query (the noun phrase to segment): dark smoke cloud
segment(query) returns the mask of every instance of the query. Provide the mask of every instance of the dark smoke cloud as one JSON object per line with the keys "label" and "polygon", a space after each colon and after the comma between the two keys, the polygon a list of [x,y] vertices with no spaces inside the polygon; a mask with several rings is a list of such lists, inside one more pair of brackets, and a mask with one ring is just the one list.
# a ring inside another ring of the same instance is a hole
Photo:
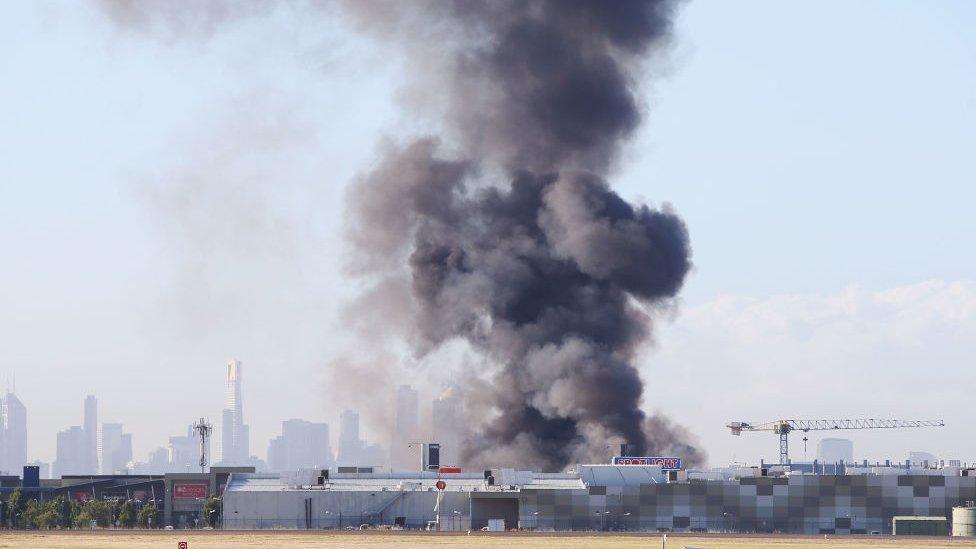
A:
{"label": "dark smoke cloud", "polygon": [[[573,462],[606,459],[607,445],[627,441],[643,452],[677,452],[694,464],[702,459],[684,430],[660,416],[647,417],[641,407],[644,386],[633,363],[637,349],[651,334],[650,310],[676,296],[691,265],[688,234],[682,221],[672,210],[630,205],[612,191],[605,180],[621,145],[640,123],[641,107],[633,86],[641,60],[667,43],[675,4],[668,1],[512,1],[504,2],[348,3],[358,23],[406,54],[406,66],[417,76],[412,93],[441,119],[447,142],[426,138],[386,149],[375,167],[355,182],[350,191],[349,219],[357,272],[381,287],[410,288],[408,325],[399,327],[421,355],[459,337],[490,359],[489,383],[476,382],[468,392],[469,401],[486,414],[465,449],[468,464],[514,464],[559,469]],[[384,303],[374,299],[371,306],[383,311]]]}
{"label": "dark smoke cloud", "polygon": [[[630,442],[641,452],[678,453],[692,465],[703,459],[685,431],[662,416],[642,412],[643,384],[634,365],[636,351],[651,338],[653,311],[673,301],[691,267],[687,228],[673,211],[629,204],[612,191],[607,182],[623,144],[640,124],[643,106],[635,87],[646,59],[667,49],[677,2],[670,0],[417,0],[412,2],[349,0],[344,14],[400,56],[410,81],[403,93],[412,112],[435,120],[443,140],[427,137],[385,146],[375,165],[354,182],[348,193],[348,226],[354,252],[350,267],[368,286],[349,310],[350,328],[373,341],[396,333],[421,357],[460,339],[484,356],[465,393],[470,417],[477,417],[465,453],[466,464],[506,464],[559,470],[572,462],[605,460],[611,443]],[[110,16],[123,27],[154,29],[166,35],[207,35],[214,26],[268,13],[267,3],[215,2],[184,10],[166,2],[102,0]],[[382,369],[349,361],[343,377],[387,378]],[[311,1],[309,13],[331,18],[332,12]],[[383,351],[377,363],[391,363]]]}
{"label": "dark smoke cloud", "polygon": [[[420,349],[431,349],[460,336],[500,365],[489,388],[478,389],[483,399],[487,390],[495,416],[470,444],[469,459],[482,463],[511,462],[558,469],[575,460],[605,458],[607,442],[629,440],[643,450],[675,448],[676,431],[665,420],[648,421],[641,409],[642,383],[632,363],[637,346],[650,335],[650,318],[633,300],[651,303],[674,296],[690,266],[687,232],[681,220],[670,211],[631,206],[612,192],[598,175],[581,172],[517,175],[507,187],[466,189],[474,176],[468,163],[438,158],[433,140],[421,140],[388,152],[379,165],[354,185],[351,202],[364,261],[371,262],[382,279],[409,276],[413,297],[412,336]],[[402,273],[398,260],[409,262],[409,274]],[[683,452],[694,461],[697,452]]]}
{"label": "dark smoke cloud", "polygon": [[629,136],[640,122],[640,106],[633,90],[634,68],[653,47],[666,45],[676,1],[649,2],[576,0],[506,1],[442,1],[400,2],[351,0],[347,5],[358,24],[384,38],[395,38],[395,49],[409,53],[409,72],[421,74],[417,95],[437,98],[434,110],[444,116],[469,155],[480,160],[493,160],[510,169],[548,170],[578,168],[603,172],[613,163],[621,140]]}

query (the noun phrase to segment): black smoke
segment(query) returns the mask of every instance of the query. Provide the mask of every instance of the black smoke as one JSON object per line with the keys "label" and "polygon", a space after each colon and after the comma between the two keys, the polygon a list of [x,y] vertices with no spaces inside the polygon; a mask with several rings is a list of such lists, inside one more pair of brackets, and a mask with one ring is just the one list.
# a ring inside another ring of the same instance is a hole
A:
{"label": "black smoke", "polygon": [[[661,416],[647,417],[642,410],[643,384],[633,363],[639,346],[651,337],[650,311],[676,297],[691,266],[689,238],[684,222],[670,209],[630,204],[613,192],[606,181],[622,144],[639,125],[642,109],[635,88],[642,60],[667,47],[676,5],[671,1],[534,0],[479,2],[457,0],[424,2],[350,2],[348,8],[360,25],[405,54],[405,64],[415,76],[412,93],[424,96],[419,112],[436,114],[447,140],[426,137],[387,147],[375,166],[356,181],[350,192],[349,219],[359,273],[380,289],[410,288],[408,321],[415,349],[421,354],[460,337],[495,364],[489,383],[468,395],[482,404],[485,416],[471,436],[465,454],[469,464],[509,463],[556,469],[577,461],[606,459],[608,443],[631,442],[639,452],[675,452],[695,464],[702,455],[688,443],[686,433]],[[405,301],[376,299],[369,293],[374,309]]]}
{"label": "black smoke", "polygon": [[[402,97],[418,121],[435,120],[436,134],[385,147],[378,160],[350,187],[348,209],[354,271],[371,286],[350,308],[349,328],[376,341],[392,332],[406,335],[416,354],[423,355],[461,338],[486,360],[470,362],[471,383],[465,391],[471,422],[466,454],[467,464],[506,464],[558,469],[574,461],[604,460],[617,442],[630,442],[641,452],[680,454],[692,465],[702,459],[684,431],[662,416],[642,412],[643,384],[634,365],[637,350],[652,336],[652,314],[678,295],[691,264],[687,230],[679,217],[667,207],[656,209],[623,201],[607,184],[622,146],[640,125],[644,106],[637,89],[645,62],[668,51],[676,0],[348,0],[343,15],[387,46],[409,77]],[[252,17],[266,17],[276,9],[263,2],[176,3],[153,0],[99,0],[100,7],[122,28],[140,29],[168,39],[209,36],[219,28]],[[293,7],[324,23],[337,14],[330,3],[308,0]],[[381,368],[360,367],[361,389],[376,387]]]}

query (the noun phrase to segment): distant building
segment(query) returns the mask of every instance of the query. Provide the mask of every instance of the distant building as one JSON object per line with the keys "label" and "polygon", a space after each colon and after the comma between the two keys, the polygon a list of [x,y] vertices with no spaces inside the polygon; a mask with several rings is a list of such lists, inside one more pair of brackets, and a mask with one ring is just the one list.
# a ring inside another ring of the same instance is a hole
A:
{"label": "distant building", "polygon": [[167,448],[160,447],[150,451],[147,462],[150,474],[158,474],[166,472],[169,461]]}
{"label": "distant building", "polygon": [[267,458],[267,468],[271,471],[291,471],[307,468],[323,468],[331,466],[333,462],[332,452],[329,441],[329,428],[327,424],[310,422],[299,419],[291,419],[282,422],[282,434],[270,441]]}
{"label": "distant building", "polygon": [[34,466],[38,467],[39,473],[39,478],[44,479],[51,478],[51,464],[39,460],[35,460],[28,463],[26,465]]}
{"label": "distant building", "polygon": [[364,443],[362,452],[362,456],[359,461],[359,465],[375,467],[376,468],[383,468],[388,462],[388,456],[386,451],[383,446],[377,443]]}
{"label": "distant building", "polygon": [[57,434],[56,453],[56,459],[53,466],[52,476],[56,478],[65,475],[75,475],[94,474],[88,468],[90,461],[87,452],[89,447],[86,432],[80,426],[73,426]]}
{"label": "distant building", "polygon": [[[170,436],[168,449],[169,457],[169,462],[167,468],[167,472],[199,472],[200,442],[195,433],[192,425],[188,425],[185,436]],[[208,439],[206,451],[209,459],[210,454],[210,442]]]}
{"label": "distant building", "polygon": [[364,445],[359,435],[359,414],[351,410],[344,410],[340,416],[340,424],[339,443],[337,461],[339,465],[355,465],[360,464],[362,456]]}
{"label": "distant building", "polygon": [[26,408],[11,389],[0,399],[0,470],[9,472],[18,475],[27,461],[27,413]]}
{"label": "distant building", "polygon": [[399,471],[416,470],[418,461],[417,452],[409,447],[410,443],[418,441],[419,435],[419,419],[418,392],[408,385],[401,385],[397,390],[395,404],[395,424],[390,443],[390,459],[392,469]]}
{"label": "distant building", "polygon": [[938,458],[934,455],[930,453],[921,451],[914,451],[909,453],[909,460],[912,465],[925,466],[936,466],[938,463]]}
{"label": "distant building", "polygon": [[166,473],[169,468],[168,449],[160,447],[153,450],[149,453],[147,461],[141,462],[130,461],[126,466],[129,475],[160,475]]}
{"label": "distant building", "polygon": [[128,465],[132,458],[132,441],[131,434],[123,433],[123,426],[119,423],[103,423],[99,449],[101,468],[100,472],[104,475],[125,474]]}
{"label": "distant building", "polygon": [[98,432],[97,398],[93,395],[87,395],[84,404],[84,456],[82,474],[95,474],[100,470],[98,458],[98,445],[99,441]]}
{"label": "distant building", "polygon": [[340,429],[338,454],[336,460],[337,464],[341,466],[349,466],[353,465],[383,467],[388,463],[388,455],[380,444],[369,444],[360,437],[359,413],[351,410],[344,410],[340,416]]}
{"label": "distant building", "polygon": [[818,460],[825,463],[838,463],[836,462],[851,463],[854,461],[853,452],[853,443],[851,440],[838,438],[824,438],[819,441],[817,450]]}
{"label": "distant building", "polygon": [[454,386],[450,386],[436,399],[432,402],[431,429],[431,441],[441,443],[440,455],[441,463],[447,465],[461,465],[460,455],[463,438],[464,412],[458,388]]}
{"label": "distant building", "polygon": [[220,456],[218,461],[223,465],[244,465],[250,461],[249,444],[249,428],[243,421],[243,407],[241,391],[242,385],[242,363],[238,360],[230,360],[226,365],[227,369],[226,388],[226,407],[222,412]]}

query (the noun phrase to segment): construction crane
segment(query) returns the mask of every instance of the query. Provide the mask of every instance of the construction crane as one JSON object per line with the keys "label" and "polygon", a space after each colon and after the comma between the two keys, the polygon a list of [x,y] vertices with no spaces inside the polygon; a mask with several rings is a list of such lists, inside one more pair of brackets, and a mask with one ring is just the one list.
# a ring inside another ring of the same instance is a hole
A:
{"label": "construction crane", "polygon": [[945,423],[941,420],[908,421],[891,419],[831,419],[797,420],[784,419],[760,424],[753,424],[745,422],[731,422],[727,427],[731,429],[732,435],[739,436],[742,431],[770,431],[779,435],[780,463],[785,464],[789,462],[788,449],[788,434],[792,431],[797,430],[805,432],[827,430],[879,429],[909,428],[930,427],[943,427]]}

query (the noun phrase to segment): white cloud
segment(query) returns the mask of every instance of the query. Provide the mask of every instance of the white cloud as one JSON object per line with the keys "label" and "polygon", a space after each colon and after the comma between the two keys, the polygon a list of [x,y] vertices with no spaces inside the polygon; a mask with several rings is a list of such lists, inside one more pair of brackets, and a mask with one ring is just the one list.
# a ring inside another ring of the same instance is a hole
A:
{"label": "white cloud", "polygon": [[[759,298],[728,295],[700,305],[685,307],[673,324],[659,325],[658,346],[644,361],[643,372],[648,380],[647,407],[664,409],[700,435],[713,463],[724,463],[735,454],[737,459],[774,458],[774,435],[757,434],[733,440],[722,426],[732,420],[760,421],[791,417],[863,417],[944,418],[950,427],[933,431],[865,432],[849,433],[856,442],[856,455],[870,459],[901,458],[911,449],[924,449],[946,458],[976,459],[976,441],[957,433],[971,431],[971,402],[976,380],[976,282],[932,280],[873,292],[855,284],[835,294],[790,294]],[[803,457],[797,435],[793,441],[794,457]]]}

